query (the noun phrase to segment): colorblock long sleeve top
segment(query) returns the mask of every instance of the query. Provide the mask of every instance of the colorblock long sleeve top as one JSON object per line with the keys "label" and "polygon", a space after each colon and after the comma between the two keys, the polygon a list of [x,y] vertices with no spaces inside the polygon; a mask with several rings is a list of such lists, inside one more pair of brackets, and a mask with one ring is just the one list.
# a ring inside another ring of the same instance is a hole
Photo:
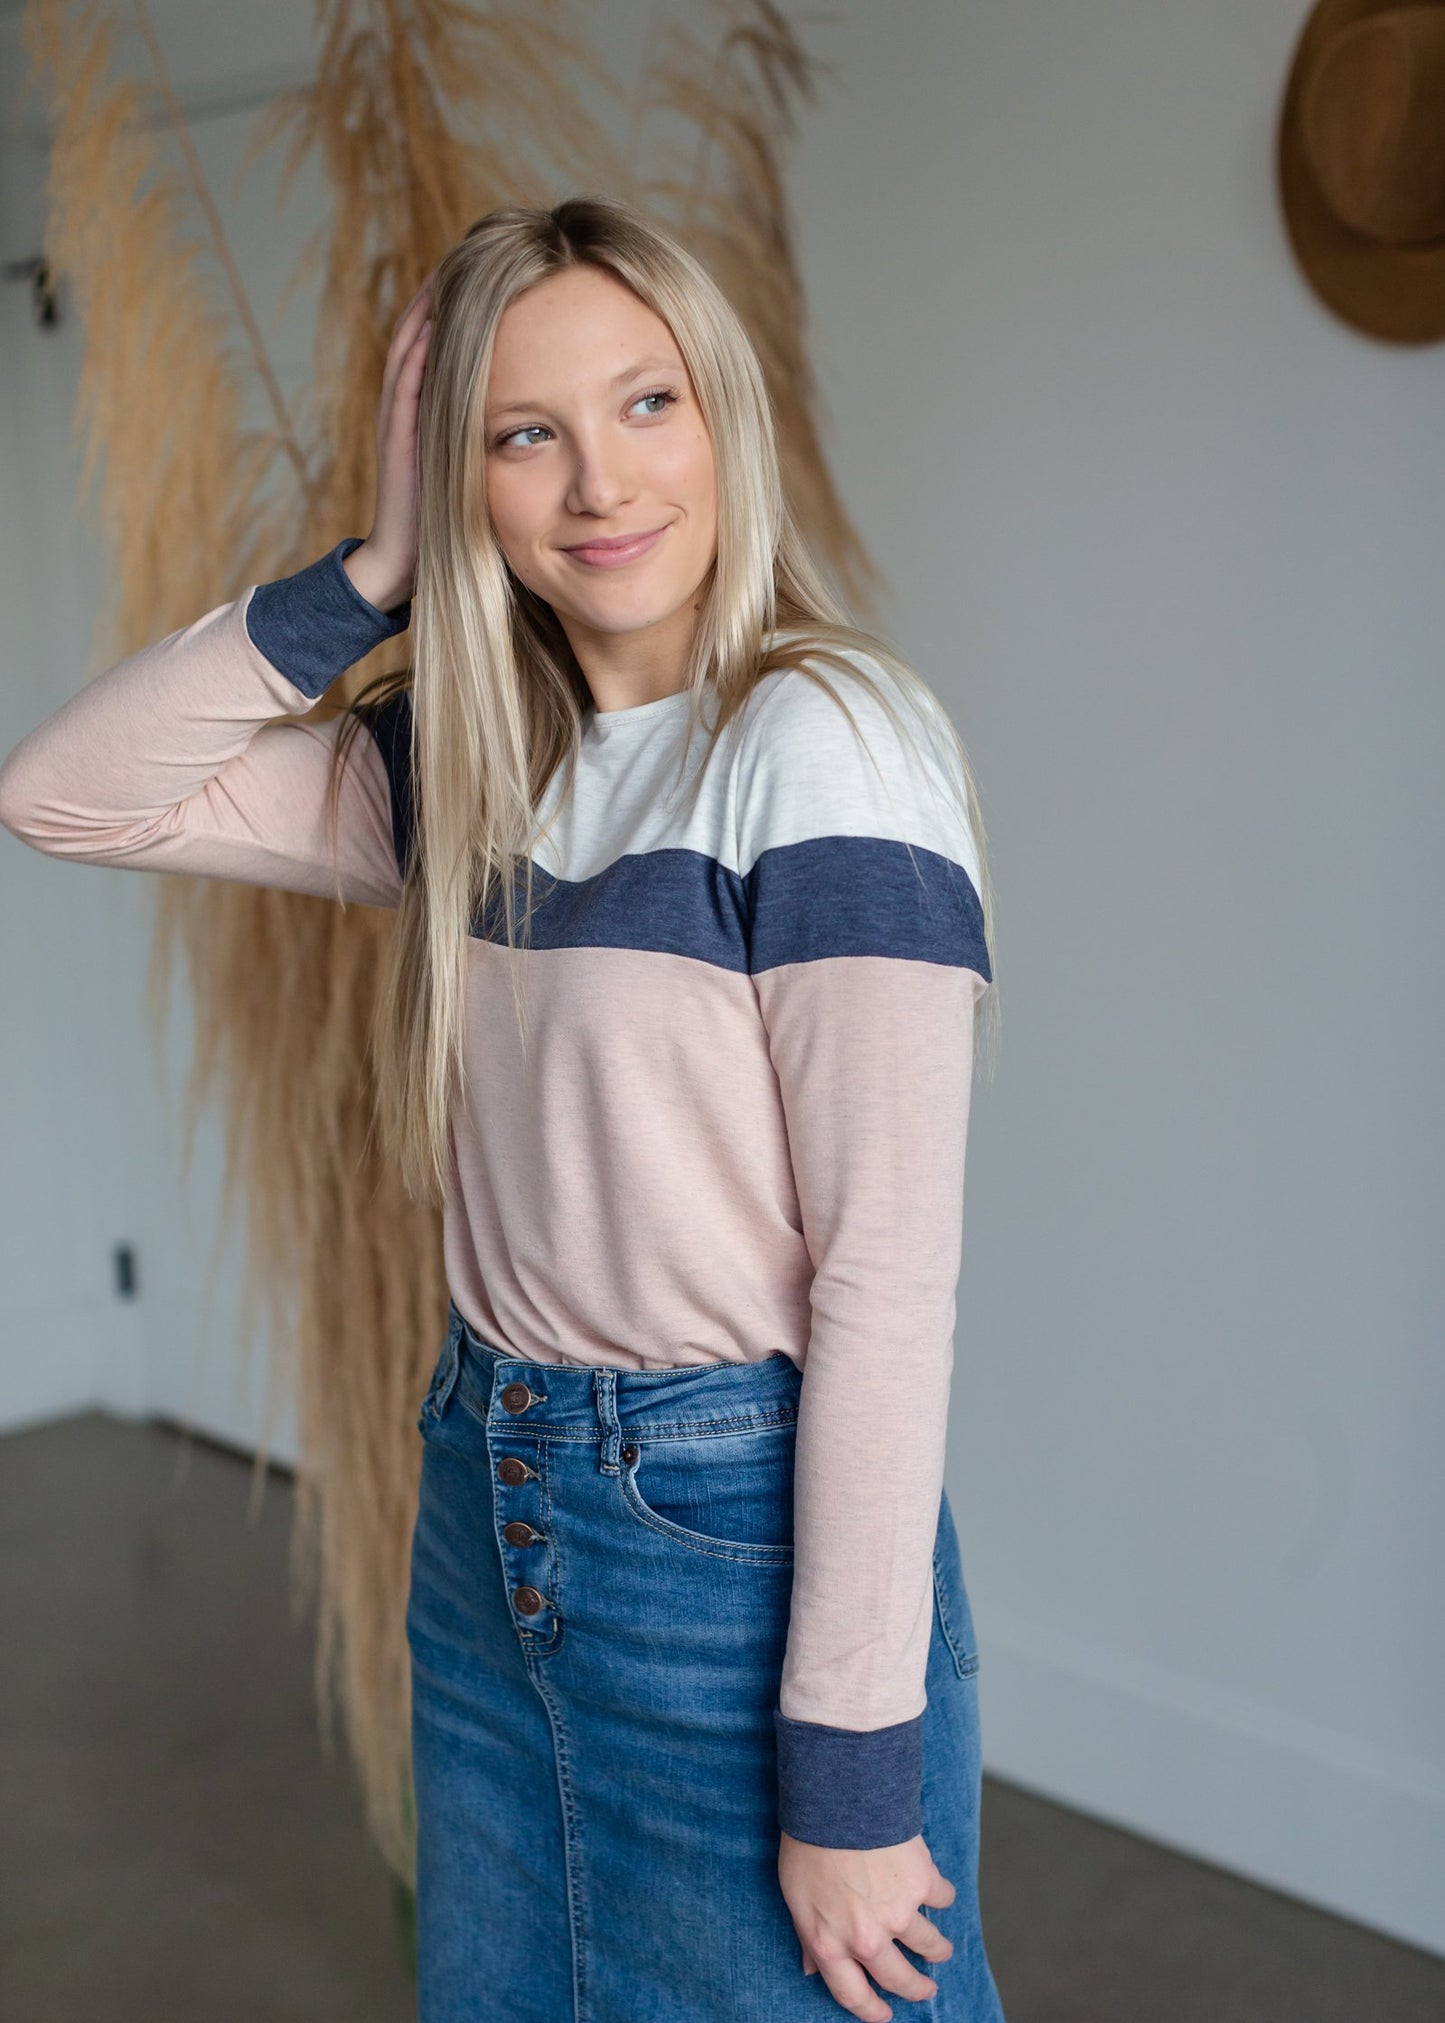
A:
{"label": "colorblock long sleeve top", "polygon": [[[793,1586],[777,1707],[779,1825],[798,1838],[837,1847],[893,1846],[921,1831],[922,1721],[958,1285],[974,1008],[989,979],[976,852],[933,697],[920,749],[902,739],[863,681],[826,669],[864,733],[796,666],[758,682],[735,738],[692,737],[679,789],[688,695],[586,714],[570,796],[561,767],[546,792],[529,968],[532,1045],[520,1052],[501,924],[473,923],[467,986],[467,1090],[452,1119],[443,1248],[451,1296],[478,1334],[524,1358],[631,1367],[755,1359],[783,1349],[803,1370],[795,1450]],[[371,712],[342,772],[334,857],[324,804],[338,719],[307,719],[315,701],[351,663],[409,623],[409,605],[384,614],[359,594],[342,565],[353,537],[295,575],[254,587],[100,674],[19,742],[0,767],[0,823],[42,852],[91,863],[210,876],[335,897],[398,904],[411,846],[409,693]]]}

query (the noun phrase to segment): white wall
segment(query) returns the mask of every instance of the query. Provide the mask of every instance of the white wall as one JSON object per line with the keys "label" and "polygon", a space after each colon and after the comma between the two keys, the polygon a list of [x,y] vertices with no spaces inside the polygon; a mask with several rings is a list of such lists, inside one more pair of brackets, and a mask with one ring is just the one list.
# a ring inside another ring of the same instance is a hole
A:
{"label": "white wall", "polygon": [[1444,348],[1401,353],[1355,335],[1319,307],[1292,263],[1272,190],[1273,125],[1303,1],[1009,0],[1009,4],[853,6],[827,43],[847,86],[811,119],[796,182],[806,275],[844,485],[897,591],[890,627],[952,704],[981,776],[996,865],[1005,1036],[997,1083],[974,1111],[950,1479],[981,1636],[985,1750],[992,1769],[1438,1949],[1445,1948],[1445,1611],[1440,1604],[1445,1367],[1442,1357],[1441,754],[1445,751]]}
{"label": "white wall", "polygon": [[[1440,791],[1445,493],[1439,347],[1402,352],[1356,336],[1319,307],[1294,267],[1273,197],[1273,122],[1306,0],[915,1],[895,10],[847,0],[806,34],[840,74],[807,119],[792,178],[814,339],[845,494],[896,592],[883,624],[951,704],[980,772],[997,884],[1004,1043],[996,1086],[976,1093],[949,1479],[979,1631],[986,1759],[991,1770],[1421,1944],[1445,1951],[1445,1613],[1439,1605],[1445,1392],[1441,1355]],[[181,1246],[165,1145],[139,1091],[140,892],[0,848],[6,979],[3,1364],[50,1355],[59,1405],[81,1396],[120,1338],[103,1268],[114,1232],[143,1209],[153,1272],[176,1298],[162,1325],[184,1337],[199,1265]],[[27,479],[3,494],[4,742],[75,684],[92,559],[64,529],[63,421],[75,334],[42,350],[10,292],[3,298],[7,451],[23,434]],[[197,88],[241,67],[209,38],[226,11],[198,5],[160,15]],[[646,0],[608,0],[587,15],[632,65],[654,14]],[[7,173],[7,252],[30,248]],[[265,273],[270,219],[255,213],[246,243]],[[246,121],[205,123],[219,149]]]}

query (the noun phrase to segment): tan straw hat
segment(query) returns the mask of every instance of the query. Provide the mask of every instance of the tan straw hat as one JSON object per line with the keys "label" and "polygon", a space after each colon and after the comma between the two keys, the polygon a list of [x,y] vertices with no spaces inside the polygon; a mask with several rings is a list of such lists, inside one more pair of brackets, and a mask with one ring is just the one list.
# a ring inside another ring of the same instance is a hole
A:
{"label": "tan straw hat", "polygon": [[1384,0],[1318,0],[1298,40],[1280,112],[1277,160],[1280,197],[1290,241],[1308,282],[1327,307],[1361,332],[1398,343],[1417,344],[1445,338],[1445,0],[1406,4]]}

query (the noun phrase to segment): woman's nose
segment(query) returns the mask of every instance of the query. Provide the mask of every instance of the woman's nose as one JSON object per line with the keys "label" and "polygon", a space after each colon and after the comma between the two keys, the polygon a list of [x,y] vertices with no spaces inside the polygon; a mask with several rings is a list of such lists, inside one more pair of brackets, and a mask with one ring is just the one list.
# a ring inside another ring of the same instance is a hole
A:
{"label": "woman's nose", "polygon": [[630,496],[634,488],[623,459],[598,448],[579,449],[575,452],[568,495],[568,503],[572,510],[598,514],[612,512]]}

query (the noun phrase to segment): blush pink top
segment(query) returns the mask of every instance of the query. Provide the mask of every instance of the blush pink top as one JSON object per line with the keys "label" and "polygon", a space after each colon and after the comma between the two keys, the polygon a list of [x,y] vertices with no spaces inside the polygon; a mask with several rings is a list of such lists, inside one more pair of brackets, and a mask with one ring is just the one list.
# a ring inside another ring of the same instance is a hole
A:
{"label": "blush pink top", "polygon": [[[473,927],[467,985],[467,1093],[453,1116],[444,1259],[454,1303],[482,1337],[530,1360],[637,1367],[756,1359],[781,1349],[803,1369],[796,1443],[794,1570],[789,1638],[776,1715],[789,1816],[817,1840],[835,1830],[826,1784],[848,1762],[857,1786],[840,1812],[855,1845],[891,1845],[917,1831],[917,1784],[955,1322],[975,1005],[991,975],[978,894],[978,859],[940,703],[926,695],[914,745],[900,736],[863,681],[823,671],[843,692],[867,743],[808,676],[794,666],[764,678],[705,764],[686,691],[626,710],[586,712],[574,774],[560,766],[538,813],[555,818],[535,854],[541,905],[524,960],[533,1029],[523,1058],[501,939]],[[307,718],[328,681],[410,618],[371,607],[340,566],[353,537],[295,576],[258,586],[116,664],[34,729],[0,766],[0,822],[56,858],[272,885],[395,906],[411,847],[410,694],[370,715],[343,772],[335,862],[325,826],[325,793],[338,722]]]}

